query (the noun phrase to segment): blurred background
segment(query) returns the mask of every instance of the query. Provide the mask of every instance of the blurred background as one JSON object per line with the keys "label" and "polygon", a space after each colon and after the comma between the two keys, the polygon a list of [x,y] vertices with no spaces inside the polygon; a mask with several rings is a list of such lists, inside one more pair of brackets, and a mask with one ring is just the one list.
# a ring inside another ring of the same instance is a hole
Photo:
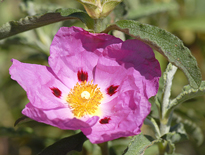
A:
{"label": "blurred background", "polygon": [[[53,37],[57,31],[61,26],[76,26],[83,27],[83,24],[76,20],[70,20],[53,24],[19,34],[0,41],[0,155],[34,155],[41,151],[45,147],[50,145],[60,139],[79,132],[80,131],[64,131],[57,128],[33,121],[21,123],[14,127],[15,121],[22,116],[21,111],[28,102],[25,91],[14,81],[10,79],[9,70],[11,63],[10,59],[14,58],[23,62],[48,65],[47,60],[49,53],[49,47]],[[179,37],[190,50],[197,60],[204,81],[205,75],[205,0],[127,0],[122,3],[111,13],[107,19],[107,23],[112,23],[117,20],[122,19],[130,19],[153,25],[166,30]],[[205,96],[201,96],[190,100],[178,106],[175,111],[173,123],[177,122],[179,119],[185,124],[185,128],[188,135],[188,139],[183,139],[176,144],[176,151],[178,154],[191,155],[205,155],[205,142],[203,141],[205,132]],[[0,0],[0,26],[9,21],[18,20],[27,16],[46,12],[46,10],[55,10],[59,8],[74,8],[83,9],[82,5],[74,0]],[[111,155],[121,155],[132,138],[128,137],[115,140],[109,143]],[[178,70],[174,79],[172,91],[172,98],[176,97],[181,91],[184,85],[188,85],[188,81],[182,71]],[[100,148],[96,145],[91,144],[89,141],[85,141],[82,153],[74,152],[70,154],[83,155],[100,155]],[[161,66],[162,72],[164,71],[168,62],[163,56],[155,52]],[[155,145],[146,150],[145,155],[157,155],[157,147]],[[142,129],[144,134],[153,135],[153,131],[148,126],[144,125]],[[153,104],[151,116],[157,117],[155,107]],[[113,32],[114,35],[123,35],[118,32]],[[123,37],[129,38],[127,35]]]}

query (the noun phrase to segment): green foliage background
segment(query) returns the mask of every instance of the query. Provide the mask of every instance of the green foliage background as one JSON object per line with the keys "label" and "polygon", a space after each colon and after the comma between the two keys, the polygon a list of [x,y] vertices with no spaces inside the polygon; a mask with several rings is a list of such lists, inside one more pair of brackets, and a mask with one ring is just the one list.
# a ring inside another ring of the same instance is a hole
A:
{"label": "green foliage background", "polygon": [[[47,59],[49,55],[49,47],[53,37],[60,26],[83,26],[82,23],[76,20],[70,20],[49,25],[14,36],[4,40],[0,40],[0,154],[5,155],[35,155],[47,146],[62,138],[80,132],[78,131],[64,131],[57,128],[33,121],[20,124],[14,127],[15,120],[22,116],[21,111],[28,102],[25,91],[14,81],[10,80],[9,69],[11,65],[11,59],[14,58],[24,62],[47,65]],[[107,18],[107,23],[111,23],[116,20],[122,18],[131,19],[157,26],[166,30],[178,36],[192,52],[195,57],[202,72],[203,81],[205,77],[205,12],[204,8],[205,4],[205,0],[125,0],[127,13],[122,11],[123,6],[119,5]],[[189,155],[205,155],[205,142],[203,142],[203,137],[205,133],[205,95],[188,101],[179,106],[175,111],[174,118],[174,123],[181,119],[185,122],[185,126],[189,139],[184,139],[176,144],[176,152],[180,154]],[[5,0],[0,2],[0,26],[9,21],[14,20],[18,20],[23,17],[37,13],[41,13],[47,10],[55,10],[58,8],[76,8],[83,9],[81,4],[73,0],[46,0],[42,1],[38,0],[33,1],[31,0],[26,2],[22,0]],[[115,140],[109,143],[111,155],[115,155],[122,154],[131,139],[131,137]],[[172,97],[176,97],[181,91],[183,86],[189,84],[183,72],[179,70],[175,76],[172,91]],[[94,155],[100,155],[100,147],[92,144],[86,140],[82,153],[73,152],[73,154]],[[156,56],[160,62],[162,71],[164,71],[168,61],[156,51]],[[145,154],[148,155],[157,154],[157,147],[154,145],[147,150]],[[148,126],[144,125],[142,129],[144,134],[153,135],[153,131]],[[153,104],[151,116],[155,116],[155,108]],[[125,16],[121,16],[124,12]],[[122,35],[117,33],[115,35]]]}

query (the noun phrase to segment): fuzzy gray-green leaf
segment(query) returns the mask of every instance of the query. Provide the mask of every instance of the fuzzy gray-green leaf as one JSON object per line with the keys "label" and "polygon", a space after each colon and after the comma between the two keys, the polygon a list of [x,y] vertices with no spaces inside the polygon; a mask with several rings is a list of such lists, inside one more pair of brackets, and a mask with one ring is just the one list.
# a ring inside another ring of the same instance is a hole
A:
{"label": "fuzzy gray-green leaf", "polygon": [[192,55],[190,51],[187,47],[185,47],[182,41],[178,38],[172,34],[164,30],[157,27],[146,24],[142,24],[142,23],[136,21],[126,20],[121,20],[108,27],[104,32],[107,33],[112,30],[118,30],[123,32],[131,36],[136,39],[140,40],[144,42],[159,52],[163,55],[173,64],[178,67],[184,72],[188,79],[191,87],[196,88],[200,87],[202,76],[201,78],[201,73],[197,65],[197,61],[196,60]]}
{"label": "fuzzy gray-green leaf", "polygon": [[12,21],[8,22],[0,27],[0,39],[3,39],[19,33],[23,32],[53,23],[62,21],[70,19],[78,19],[85,23],[88,28],[91,29],[93,28],[93,24],[94,22],[86,13],[81,10],[75,9],[57,9],[56,11],[52,12],[50,12],[38,15],[30,16],[28,16],[24,18],[22,18],[18,21]]}
{"label": "fuzzy gray-green leaf", "polygon": [[184,86],[183,90],[176,98],[171,101],[168,108],[171,110],[172,109],[178,105],[186,101],[186,100],[190,100],[189,99],[204,95],[205,95],[205,81],[202,81],[201,86],[197,89],[192,88],[190,85]]}
{"label": "fuzzy gray-green leaf", "polygon": [[164,141],[161,139],[154,140],[152,141],[148,140],[148,138],[147,138],[141,133],[138,135],[134,136],[127,148],[124,152],[123,155],[143,155],[146,149],[150,147],[151,146],[156,143]]}

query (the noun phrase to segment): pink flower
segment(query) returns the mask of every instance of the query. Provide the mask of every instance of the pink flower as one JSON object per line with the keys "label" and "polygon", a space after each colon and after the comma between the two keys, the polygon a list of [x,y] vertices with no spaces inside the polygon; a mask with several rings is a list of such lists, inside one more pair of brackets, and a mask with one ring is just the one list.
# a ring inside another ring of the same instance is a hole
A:
{"label": "pink flower", "polygon": [[92,143],[100,143],[122,137],[131,136],[141,133],[140,129],[146,116],[149,114],[151,105],[148,101],[150,97],[156,95],[158,88],[158,81],[161,74],[159,63],[155,58],[151,48],[139,40],[130,40],[124,41],[107,34],[94,34],[77,27],[62,27],[55,36],[50,48],[49,67],[40,65],[32,64],[22,63],[17,60],[13,59],[13,63],[10,69],[11,78],[17,81],[25,90],[30,101],[23,110],[22,113],[34,120],[48,124],[62,129],[71,130],[75,130],[80,129]]}

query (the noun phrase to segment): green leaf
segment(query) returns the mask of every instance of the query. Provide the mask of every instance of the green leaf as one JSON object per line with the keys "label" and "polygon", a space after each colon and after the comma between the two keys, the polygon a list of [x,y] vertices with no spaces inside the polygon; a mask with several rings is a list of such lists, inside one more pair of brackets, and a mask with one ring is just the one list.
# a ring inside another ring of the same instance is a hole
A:
{"label": "green leaf", "polygon": [[37,155],[65,155],[69,152],[73,150],[80,151],[78,152],[82,151],[82,147],[83,143],[87,140],[86,136],[81,132],[77,134],[69,137],[64,138],[51,145],[46,148],[41,152]]}
{"label": "green leaf", "polygon": [[201,86],[197,89],[192,88],[190,85],[184,86],[183,90],[182,91],[176,98],[171,101],[168,108],[169,108],[169,112],[174,108],[180,104],[186,101],[186,100],[190,100],[189,99],[204,95],[205,95],[205,81],[202,81]]}
{"label": "green leaf", "polygon": [[143,155],[146,149],[156,143],[161,142],[162,142],[162,139],[152,140],[154,141],[152,141],[147,138],[141,133],[138,135],[134,136],[127,148],[124,152],[123,155]]}
{"label": "green leaf", "polygon": [[62,21],[70,19],[80,19],[86,25],[88,29],[93,29],[94,22],[92,18],[89,17],[86,13],[81,10],[68,8],[69,9],[57,9],[57,10],[53,12],[49,12],[44,14],[31,16],[28,16],[24,18],[22,18],[18,21],[11,21],[7,23],[0,27],[0,39],[3,39],[19,33],[23,32],[53,23]]}
{"label": "green leaf", "polygon": [[200,86],[202,77],[201,78],[201,73],[197,65],[197,61],[196,60],[191,54],[190,50],[186,47],[184,46],[182,41],[178,38],[172,34],[164,30],[157,27],[146,24],[142,24],[142,23],[136,21],[126,20],[121,20],[110,26],[107,29],[102,32],[107,33],[112,30],[118,30],[123,32],[131,36],[136,39],[140,40],[144,42],[166,57],[168,60],[183,71],[187,77],[192,88],[197,88]]}

